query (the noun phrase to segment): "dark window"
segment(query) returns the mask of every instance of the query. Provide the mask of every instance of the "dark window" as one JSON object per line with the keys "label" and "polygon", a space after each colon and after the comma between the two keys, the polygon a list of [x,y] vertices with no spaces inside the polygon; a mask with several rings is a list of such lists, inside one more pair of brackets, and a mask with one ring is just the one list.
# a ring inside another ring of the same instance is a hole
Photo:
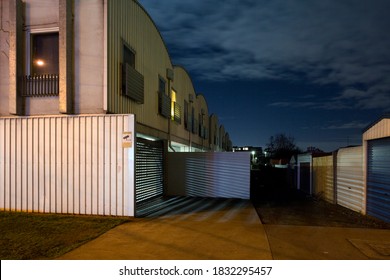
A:
{"label": "dark window", "polygon": [[123,65],[128,64],[133,68],[135,68],[135,54],[130,48],[125,45],[123,47]]}
{"label": "dark window", "polygon": [[158,89],[159,93],[166,94],[166,82],[163,78],[159,76],[159,80]]}
{"label": "dark window", "polygon": [[122,94],[128,97],[133,100],[139,104],[144,104],[144,76],[135,69],[135,54],[125,43],[123,46],[122,77]]}
{"label": "dark window", "polygon": [[31,75],[55,74],[59,74],[59,38],[58,33],[40,33],[38,34],[32,34],[31,39]]}

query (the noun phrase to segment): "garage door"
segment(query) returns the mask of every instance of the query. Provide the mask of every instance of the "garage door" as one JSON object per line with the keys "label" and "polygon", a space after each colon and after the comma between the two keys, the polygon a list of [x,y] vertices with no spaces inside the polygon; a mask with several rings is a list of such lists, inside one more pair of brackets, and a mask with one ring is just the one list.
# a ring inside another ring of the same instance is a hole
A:
{"label": "garage door", "polygon": [[151,141],[141,138],[137,138],[137,145],[136,156],[135,175],[136,203],[138,203],[158,197],[163,195],[163,142],[159,141]]}
{"label": "garage door", "polygon": [[368,155],[367,178],[367,214],[376,217],[385,221],[390,222],[390,138],[383,138],[375,140],[368,141]]}

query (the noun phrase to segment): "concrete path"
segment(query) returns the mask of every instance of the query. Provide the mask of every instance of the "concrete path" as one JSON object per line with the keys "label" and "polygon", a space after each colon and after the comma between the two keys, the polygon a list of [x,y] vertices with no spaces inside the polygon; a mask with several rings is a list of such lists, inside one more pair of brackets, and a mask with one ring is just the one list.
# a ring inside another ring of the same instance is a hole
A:
{"label": "concrete path", "polygon": [[369,259],[382,260],[390,260],[390,230],[382,229],[353,228],[331,227],[309,226],[273,225],[264,225],[269,240],[272,253],[274,259],[283,260],[365,260]]}
{"label": "concrete path", "polygon": [[235,259],[239,260],[252,259],[272,259],[271,251],[264,228],[251,202],[246,200],[222,199],[204,199],[177,198],[165,202],[169,206],[144,218],[139,218],[110,230],[96,239],[64,255],[58,259],[86,260],[91,259],[118,260],[122,259],[131,260],[217,260]]}

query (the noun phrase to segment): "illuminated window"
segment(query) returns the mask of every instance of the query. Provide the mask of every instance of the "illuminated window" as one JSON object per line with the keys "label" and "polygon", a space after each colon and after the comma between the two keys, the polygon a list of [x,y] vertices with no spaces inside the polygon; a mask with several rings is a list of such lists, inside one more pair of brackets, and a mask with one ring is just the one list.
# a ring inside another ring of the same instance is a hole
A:
{"label": "illuminated window", "polygon": [[172,120],[174,120],[175,112],[176,95],[176,91],[172,89],[171,92],[171,114]]}
{"label": "illuminated window", "polygon": [[59,37],[58,32],[53,32],[51,33],[41,33],[31,34],[31,74],[34,75],[55,74],[59,75]]}
{"label": "illuminated window", "polygon": [[177,99],[177,93],[176,91],[172,89],[171,92],[171,119],[176,122],[176,123],[181,124],[181,118],[182,110],[180,105],[178,104]]}

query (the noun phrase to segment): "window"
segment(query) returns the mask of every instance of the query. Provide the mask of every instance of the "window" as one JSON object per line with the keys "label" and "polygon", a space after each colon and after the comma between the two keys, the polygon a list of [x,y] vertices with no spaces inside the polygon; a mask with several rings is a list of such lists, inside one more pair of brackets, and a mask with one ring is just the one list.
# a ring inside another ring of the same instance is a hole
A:
{"label": "window", "polygon": [[131,66],[133,68],[135,68],[135,54],[128,46],[124,44],[123,47],[123,64],[127,64]]}
{"label": "window", "polygon": [[172,89],[171,92],[171,114],[172,120],[174,119],[175,115],[175,111],[176,95],[176,91]]}
{"label": "window", "polygon": [[34,29],[26,32],[26,59],[27,57],[26,65],[28,65],[26,73],[21,79],[21,96],[26,97],[59,96],[59,37],[58,28],[45,28],[43,29]]}
{"label": "window", "polygon": [[123,46],[122,63],[122,94],[128,97],[133,100],[139,104],[144,104],[144,76],[135,69],[135,52],[129,47],[124,42]]}
{"label": "window", "polygon": [[52,33],[41,33],[31,34],[31,67],[30,71],[31,75],[39,75],[54,74],[59,75],[59,36],[57,31]]}
{"label": "window", "polygon": [[160,76],[158,78],[158,89],[159,109],[159,113],[166,118],[171,118],[171,98],[167,95],[166,90],[166,83],[165,79]]}
{"label": "window", "polygon": [[160,75],[159,77],[158,92],[164,94],[166,94],[166,82]]}
{"label": "window", "polygon": [[171,119],[176,122],[176,123],[181,124],[181,107],[177,102],[177,95],[176,91],[172,89],[171,92]]}

